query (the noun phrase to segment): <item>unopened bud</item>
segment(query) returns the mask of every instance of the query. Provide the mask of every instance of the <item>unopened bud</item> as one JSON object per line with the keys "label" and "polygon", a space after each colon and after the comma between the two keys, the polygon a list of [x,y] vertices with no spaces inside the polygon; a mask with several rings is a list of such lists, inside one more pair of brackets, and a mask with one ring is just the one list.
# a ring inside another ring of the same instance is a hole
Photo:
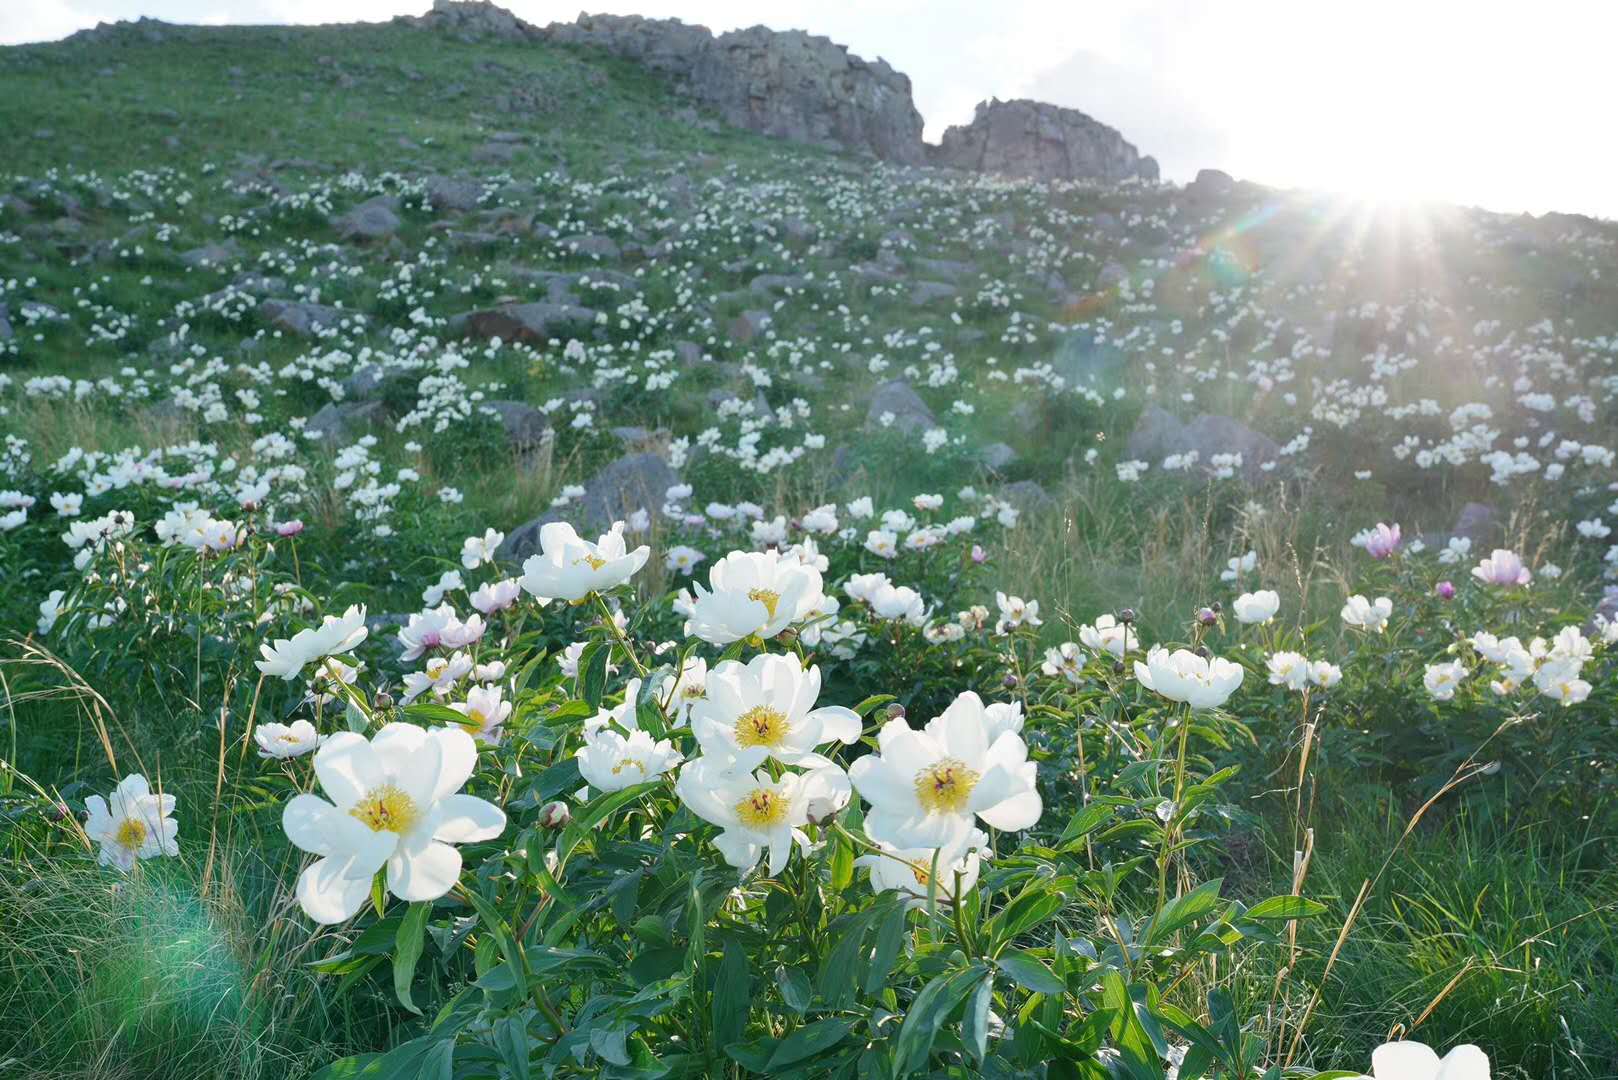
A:
{"label": "unopened bud", "polygon": [[1115,660],[1113,663],[1113,672],[1120,675],[1124,674],[1126,669],[1123,660]]}
{"label": "unopened bud", "polygon": [[1222,613],[1222,602],[1216,600],[1210,604],[1210,609],[1216,614]]}
{"label": "unopened bud", "polygon": [[378,692],[374,697],[374,707],[379,710],[386,710],[392,708],[395,703],[393,697],[386,692]]}
{"label": "unopened bud", "polygon": [[1019,681],[1016,675],[1008,673],[1002,680],[1003,687],[1007,689],[1014,689],[1019,685]]}
{"label": "unopened bud", "polygon": [[1203,659],[1207,659],[1211,657],[1211,653],[1207,646],[1199,645],[1194,651],[1197,656]]}
{"label": "unopened bud", "polygon": [[776,635],[776,640],[786,647],[790,647],[798,641],[799,633],[794,627],[787,627]]}
{"label": "unopened bud", "polygon": [[558,830],[563,828],[571,821],[571,813],[566,803],[559,800],[545,804],[539,811],[538,819],[541,827],[552,830]]}
{"label": "unopened bud", "polygon": [[1210,607],[1203,607],[1198,612],[1196,618],[1198,622],[1204,625],[1211,625],[1217,622],[1218,616]]}
{"label": "unopened bud", "polygon": [[1124,608],[1118,613],[1117,618],[1119,622],[1125,625],[1129,625],[1136,621],[1136,612],[1131,608]]}
{"label": "unopened bud", "polygon": [[900,702],[893,702],[886,706],[885,715],[888,720],[896,720],[903,719],[907,716],[905,707]]}

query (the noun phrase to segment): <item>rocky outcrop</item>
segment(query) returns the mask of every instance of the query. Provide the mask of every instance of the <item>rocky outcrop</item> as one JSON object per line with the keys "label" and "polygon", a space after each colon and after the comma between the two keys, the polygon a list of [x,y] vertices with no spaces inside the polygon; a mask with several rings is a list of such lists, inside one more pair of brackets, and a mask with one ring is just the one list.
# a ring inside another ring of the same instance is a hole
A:
{"label": "rocky outcrop", "polygon": [[581,15],[574,24],[551,24],[543,33],[552,41],[600,48],[671,77],[686,87],[692,96],[734,126],[802,143],[871,154],[885,160],[911,164],[923,163],[922,118],[912,102],[910,79],[881,60],[866,61],[824,37],[797,31],[778,32],[759,26],[715,36],[706,28],[671,19],[651,19],[635,16]]}
{"label": "rocky outcrop", "polygon": [[1087,179],[1113,183],[1133,179],[1157,181],[1159,172],[1156,160],[1142,155],[1118,131],[1078,111],[1024,99],[1008,101],[993,100],[979,104],[971,124],[949,128],[929,156],[932,163],[943,166],[1045,181]]}
{"label": "rocky outcrop", "polygon": [[1075,110],[1029,100],[982,102],[972,124],[950,128],[939,147],[928,147],[922,140],[923,120],[913,102],[910,79],[880,59],[869,62],[823,36],[756,26],[716,35],[704,27],[674,19],[582,14],[573,22],[537,27],[484,0],[435,0],[432,10],[420,17],[401,16],[395,21],[462,37],[551,42],[599,49],[665,75],[732,126],[800,143],[865,154],[898,164],[929,164],[1038,180],[1157,181],[1158,163],[1142,155],[1115,130]]}
{"label": "rocky outcrop", "polygon": [[1144,410],[1128,440],[1127,453],[1132,458],[1146,461],[1155,468],[1168,456],[1196,453],[1196,468],[1203,471],[1212,468],[1214,455],[1240,454],[1241,458],[1240,473],[1251,483],[1257,483],[1265,474],[1264,464],[1279,461],[1280,448],[1273,440],[1231,417],[1215,414],[1200,414],[1187,423],[1158,405],[1150,405]]}
{"label": "rocky outcrop", "polygon": [[455,0],[435,0],[432,9],[421,17],[400,16],[396,21],[424,28],[448,32],[467,39],[474,39],[491,37],[511,41],[536,40],[543,35],[539,28],[518,18],[510,12],[491,3],[481,2],[459,2]]}

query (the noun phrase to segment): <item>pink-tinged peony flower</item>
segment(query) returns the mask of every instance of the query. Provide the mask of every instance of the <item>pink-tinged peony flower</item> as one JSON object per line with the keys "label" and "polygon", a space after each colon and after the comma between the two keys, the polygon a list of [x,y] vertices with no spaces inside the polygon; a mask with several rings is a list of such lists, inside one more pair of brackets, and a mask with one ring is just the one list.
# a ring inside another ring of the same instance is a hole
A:
{"label": "pink-tinged peony flower", "polygon": [[1456,589],[1452,582],[1444,580],[1437,583],[1434,590],[1436,595],[1443,600],[1452,600],[1456,593]]}
{"label": "pink-tinged peony flower", "polygon": [[1503,549],[1495,549],[1490,556],[1480,561],[1472,571],[1473,577],[1484,584],[1506,587],[1527,586],[1530,582],[1533,576],[1516,553]]}
{"label": "pink-tinged peony flower", "polygon": [[1401,541],[1400,527],[1397,523],[1391,526],[1380,522],[1365,537],[1365,548],[1372,557],[1378,559],[1386,559],[1400,547]]}
{"label": "pink-tinged peony flower", "polygon": [[971,557],[973,562],[980,565],[984,563],[988,560],[988,552],[980,545],[974,544],[971,550]]}
{"label": "pink-tinged peony flower", "polygon": [[301,520],[295,519],[290,521],[278,523],[275,527],[277,535],[282,538],[291,538],[302,532],[305,526]]}

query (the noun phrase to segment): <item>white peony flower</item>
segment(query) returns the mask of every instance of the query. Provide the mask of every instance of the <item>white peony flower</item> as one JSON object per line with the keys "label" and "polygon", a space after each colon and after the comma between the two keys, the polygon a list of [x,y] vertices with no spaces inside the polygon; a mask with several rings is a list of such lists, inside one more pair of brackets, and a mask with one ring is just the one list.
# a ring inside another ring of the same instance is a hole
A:
{"label": "white peony flower", "polygon": [[1374,1051],[1372,1057],[1372,1076],[1363,1080],[1490,1080],[1490,1065],[1487,1055],[1477,1047],[1469,1044],[1456,1047],[1441,1059],[1432,1049],[1418,1042],[1402,1041],[1383,1044]]}
{"label": "white peony flower", "polygon": [[288,759],[304,755],[317,749],[325,740],[308,720],[299,719],[290,725],[267,723],[256,725],[253,734],[254,740],[257,744],[259,757],[267,759]]}
{"label": "white peony flower", "polygon": [[707,675],[705,697],[694,702],[690,709],[692,730],[707,757],[731,762],[731,768],[750,773],[771,758],[784,764],[812,768],[832,764],[814,750],[818,745],[834,741],[849,745],[859,740],[862,722],[854,712],[841,706],[814,707],[822,685],[819,667],[805,669],[795,655],[759,654],[744,665],[735,661],[724,662]]}
{"label": "white peony flower", "polygon": [[1272,620],[1280,606],[1280,598],[1274,590],[1261,590],[1243,594],[1234,601],[1233,610],[1237,621],[1246,624],[1263,624]]}
{"label": "white peony flower", "polygon": [[298,632],[290,639],[281,639],[261,645],[262,660],[255,661],[255,665],[265,677],[279,677],[287,681],[297,678],[307,664],[331,655],[340,655],[351,651],[366,639],[368,632],[365,622],[365,607],[356,605],[347,609],[341,617],[327,615],[319,628],[310,628]]}
{"label": "white peony flower", "polygon": [[84,826],[85,834],[100,845],[99,865],[113,865],[124,871],[132,869],[136,860],[152,858],[161,855],[178,856],[177,823],[172,816],[175,808],[175,796],[171,794],[153,794],[144,776],[132,774],[119,783],[108,802],[99,795],[91,795],[86,799],[87,819]]}
{"label": "white peony flower", "polygon": [[374,874],[386,866],[388,888],[398,898],[411,902],[437,899],[457,883],[463,862],[454,844],[494,838],[506,828],[504,811],[484,799],[458,793],[476,765],[476,749],[470,734],[453,727],[429,731],[412,724],[390,722],[370,740],[350,731],[333,734],[315,755],[314,770],[330,802],[312,794],[298,794],[285,807],[282,824],[291,843],[320,857],[300,875],[295,893],[305,913],[319,924],[341,923],[356,914],[369,895]]}
{"label": "white peony flower", "polygon": [[744,872],[752,868],[767,851],[769,874],[778,876],[786,865],[794,842],[807,848],[808,840],[801,828],[808,823],[812,806],[836,805],[847,798],[849,780],[840,768],[829,766],[806,773],[785,772],[778,781],[762,770],[754,774],[727,768],[727,762],[704,755],[683,767],[676,784],[676,793],[693,813],[723,830],[714,843],[729,864]]}
{"label": "white peony flower", "polygon": [[864,823],[871,839],[902,849],[940,848],[953,860],[971,843],[977,817],[1002,832],[1030,828],[1041,816],[1042,804],[1036,785],[1036,764],[1027,760],[1027,748],[1018,734],[1006,730],[989,742],[989,729],[980,716],[968,708],[946,713],[932,731],[916,732],[902,719],[889,720],[878,733],[879,752],[858,759],[850,768],[850,781],[871,806]]}
{"label": "white peony flower", "polygon": [[1385,597],[1379,597],[1374,603],[1369,601],[1362,595],[1357,594],[1349,597],[1340,613],[1342,621],[1347,625],[1372,632],[1381,633],[1386,629],[1392,610],[1392,601]]}
{"label": "white peony flower", "polygon": [[820,571],[773,550],[765,552],[732,551],[711,568],[709,590],[696,583],[692,613],[685,626],[685,633],[719,646],[750,638],[769,639],[817,609],[824,598]]}
{"label": "white peony flower", "polygon": [[553,521],[540,529],[541,552],[528,558],[523,564],[522,589],[537,597],[581,603],[592,593],[604,592],[626,582],[643,567],[650,555],[650,547],[642,546],[631,552],[627,551],[623,538],[624,523],[618,522],[594,544],[581,539],[569,523]]}
{"label": "white peony flower", "polygon": [[1445,663],[1427,665],[1424,673],[1423,684],[1429,695],[1436,701],[1447,701],[1452,699],[1460,683],[1469,673],[1467,668],[1459,660]]}
{"label": "white peony flower", "polygon": [[1217,657],[1204,658],[1187,649],[1177,649],[1173,653],[1154,645],[1149,651],[1145,662],[1135,661],[1134,668],[1137,680],[1144,686],[1170,700],[1189,704],[1193,708],[1215,708],[1223,705],[1241,684],[1245,674],[1240,665]]}
{"label": "white peony flower", "polygon": [[[885,843],[877,843],[882,854],[870,853],[855,859],[855,865],[867,869],[872,892],[896,891],[907,897],[906,906],[913,909],[925,905],[933,878],[936,849],[920,848],[901,849]],[[960,890],[963,897],[976,885],[980,867],[979,849],[987,846],[988,836],[980,830],[975,830],[969,841],[970,851],[953,861],[938,855],[936,870],[936,884],[931,890],[939,903],[950,903],[955,899],[956,873],[960,874]]]}

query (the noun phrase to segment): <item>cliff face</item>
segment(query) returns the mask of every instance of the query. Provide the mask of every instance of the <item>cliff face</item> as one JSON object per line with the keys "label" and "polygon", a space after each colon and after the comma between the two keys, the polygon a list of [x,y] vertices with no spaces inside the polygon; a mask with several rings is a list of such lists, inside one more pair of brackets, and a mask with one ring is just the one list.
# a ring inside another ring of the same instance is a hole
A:
{"label": "cliff face", "polygon": [[673,19],[581,14],[575,22],[536,27],[483,0],[437,0],[427,15],[402,20],[418,26],[466,36],[553,42],[601,49],[665,75],[730,124],[766,135],[827,148],[868,154],[897,164],[927,164],[1041,180],[1091,179],[1106,182],[1158,178],[1156,160],[1143,156],[1115,130],[1078,111],[1027,100],[983,102],[971,124],[950,128],[937,148],[922,142],[923,121],[913,102],[910,79],[881,60],[866,61],[826,38],[799,31],[775,31],[759,26],[715,36],[707,28]]}
{"label": "cliff face", "polygon": [[1079,111],[1023,99],[1008,101],[993,100],[979,104],[971,124],[949,128],[928,157],[935,165],[1042,180],[1087,179],[1115,182],[1131,179],[1158,180],[1158,167],[1154,158],[1143,156],[1119,132]]}
{"label": "cliff face", "polygon": [[718,112],[730,124],[767,135],[819,146],[869,153],[884,160],[913,164],[923,163],[922,120],[912,101],[910,80],[881,60],[867,62],[826,38],[798,31],[776,32],[760,26],[715,36],[705,28],[670,19],[583,15],[573,24],[551,24],[543,33],[552,41],[598,47],[683,81],[695,99]]}

